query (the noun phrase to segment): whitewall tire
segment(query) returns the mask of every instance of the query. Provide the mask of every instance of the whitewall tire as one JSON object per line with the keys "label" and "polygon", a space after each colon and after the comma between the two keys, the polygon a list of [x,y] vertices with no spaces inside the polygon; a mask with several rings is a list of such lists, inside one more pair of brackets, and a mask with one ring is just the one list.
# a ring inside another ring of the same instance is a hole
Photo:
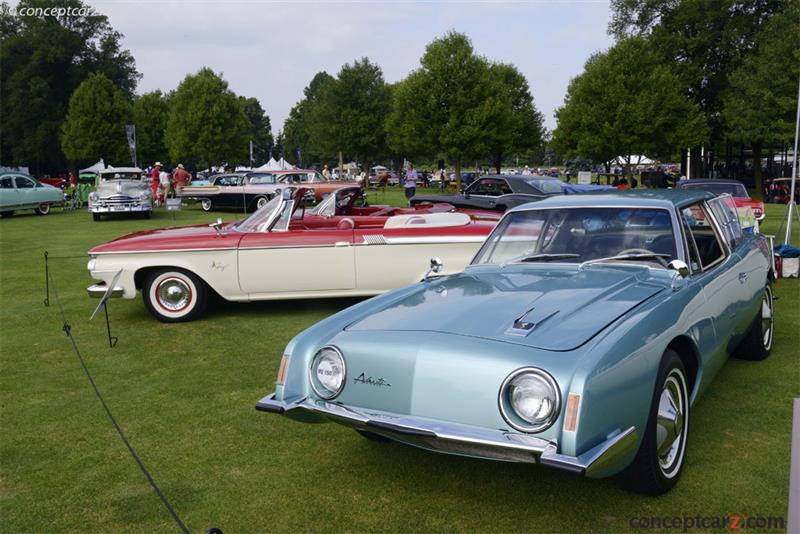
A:
{"label": "whitewall tire", "polygon": [[212,211],[213,207],[212,201],[209,199],[202,199],[200,203],[203,211],[208,212]]}
{"label": "whitewall tire", "polygon": [[146,307],[158,320],[165,322],[181,322],[194,320],[202,315],[206,308],[209,290],[205,283],[192,273],[178,269],[161,269],[150,274],[147,278],[142,289],[143,299]]}
{"label": "whitewall tire", "polygon": [[45,215],[49,214],[50,210],[50,204],[44,203],[38,206],[35,210],[36,214],[41,215]]}

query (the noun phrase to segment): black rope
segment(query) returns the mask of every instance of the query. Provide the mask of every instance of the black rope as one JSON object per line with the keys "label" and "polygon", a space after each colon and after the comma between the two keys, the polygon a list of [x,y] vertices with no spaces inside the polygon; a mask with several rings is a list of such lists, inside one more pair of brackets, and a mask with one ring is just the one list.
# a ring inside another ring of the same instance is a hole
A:
{"label": "black rope", "polygon": [[50,274],[50,282],[56,302],[58,306],[63,323],[62,329],[69,338],[86,376],[96,395],[107,414],[118,434],[138,465],[152,487],[182,532],[187,534],[190,532],[159,487],[128,440],[126,436],[114,417],[97,386],[81,354],[73,335],[71,326],[67,321],[63,306],[60,300],[54,279]]}

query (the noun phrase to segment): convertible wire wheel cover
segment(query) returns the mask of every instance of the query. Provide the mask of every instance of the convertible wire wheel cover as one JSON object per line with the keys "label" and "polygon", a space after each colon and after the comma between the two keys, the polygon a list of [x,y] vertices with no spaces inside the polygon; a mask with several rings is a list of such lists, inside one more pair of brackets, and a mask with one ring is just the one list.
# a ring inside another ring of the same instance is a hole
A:
{"label": "convertible wire wheel cover", "polygon": [[499,394],[499,407],[504,419],[515,429],[524,432],[539,432],[551,426],[560,413],[561,397],[560,392],[555,381],[549,373],[537,368],[521,368],[510,374],[502,384]]}

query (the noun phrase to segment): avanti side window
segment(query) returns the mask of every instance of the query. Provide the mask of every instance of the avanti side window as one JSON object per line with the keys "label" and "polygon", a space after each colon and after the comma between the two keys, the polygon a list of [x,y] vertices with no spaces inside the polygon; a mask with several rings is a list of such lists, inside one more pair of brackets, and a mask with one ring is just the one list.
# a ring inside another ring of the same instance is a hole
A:
{"label": "avanti side window", "polygon": [[[721,238],[717,232],[707,209],[702,204],[698,203],[685,208],[681,209],[681,216],[687,230],[687,238],[693,270],[698,271],[706,271],[725,259],[725,249]],[[696,256],[692,251],[694,246]]]}
{"label": "avanti side window", "polygon": [[734,251],[742,239],[742,230],[740,221],[734,200],[731,196],[726,194],[708,201],[708,205],[722,231],[723,236],[730,247]]}

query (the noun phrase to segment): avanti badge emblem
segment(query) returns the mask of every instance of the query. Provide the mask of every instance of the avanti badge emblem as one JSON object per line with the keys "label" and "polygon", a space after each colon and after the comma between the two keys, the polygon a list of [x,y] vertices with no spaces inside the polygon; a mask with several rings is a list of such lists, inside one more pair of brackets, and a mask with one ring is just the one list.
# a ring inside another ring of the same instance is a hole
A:
{"label": "avanti badge emblem", "polygon": [[358,377],[354,378],[354,383],[358,383],[368,385],[379,387],[391,387],[391,384],[387,382],[384,378],[380,377],[379,378],[375,378],[371,376],[367,377],[363,371]]}

